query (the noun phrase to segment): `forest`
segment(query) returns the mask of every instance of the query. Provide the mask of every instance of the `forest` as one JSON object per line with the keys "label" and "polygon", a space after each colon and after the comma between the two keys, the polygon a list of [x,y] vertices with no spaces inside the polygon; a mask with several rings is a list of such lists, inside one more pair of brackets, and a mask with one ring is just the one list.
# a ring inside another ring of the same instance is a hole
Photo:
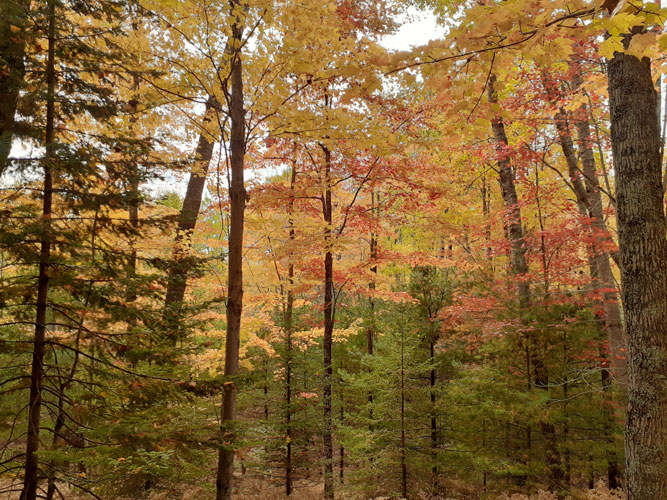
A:
{"label": "forest", "polygon": [[[223,500],[306,499],[507,500],[667,500],[667,223],[665,218],[667,101],[664,81],[667,7],[643,0],[0,0],[0,500]],[[418,15],[438,26],[419,40],[400,36],[401,50],[386,44]]]}

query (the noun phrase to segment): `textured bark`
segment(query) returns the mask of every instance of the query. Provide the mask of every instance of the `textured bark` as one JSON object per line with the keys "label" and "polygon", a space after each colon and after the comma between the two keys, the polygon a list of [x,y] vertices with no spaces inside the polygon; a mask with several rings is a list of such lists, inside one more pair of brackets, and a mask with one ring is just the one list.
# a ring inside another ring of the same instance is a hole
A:
{"label": "textured bark", "polygon": [[331,249],[332,239],[332,200],[330,175],[331,165],[331,153],[327,147],[322,146],[325,158],[324,170],[325,178],[325,192],[322,200],[324,220],[326,225],[324,235],[325,250],[324,267],[324,324],[323,353],[324,358],[323,369],[324,376],[323,385],[323,415],[324,419],[323,434],[324,460],[324,499],[334,499],[333,468],[332,416],[332,338],[334,325],[333,308],[333,257]]}
{"label": "textured bark", "polygon": [[438,456],[437,452],[438,446],[438,441],[436,409],[436,397],[435,388],[437,379],[437,375],[435,367],[435,339],[431,338],[429,345],[429,356],[431,365],[429,381],[430,383],[430,401],[431,405],[430,428],[431,453],[432,467],[432,485],[435,490],[438,486],[438,473],[437,460]]}
{"label": "textured bark", "polygon": [[[206,131],[202,131],[199,136],[195,157],[189,179],[185,196],[178,220],[178,226],[172,253],[172,263],[169,269],[168,282],[165,298],[164,318],[165,325],[174,344],[178,339],[177,322],[185,293],[190,262],[187,258],[192,235],[194,231],[200,211],[202,198],[209,166],[212,158],[215,140]],[[207,101],[204,119],[205,124],[211,121],[218,105],[214,97],[210,97]]]}
{"label": "textured bark", "polygon": [[[232,46],[238,48],[231,57],[231,82],[230,115],[231,122],[230,145],[231,184],[229,188],[230,204],[230,218],[226,329],[224,377],[225,377],[222,411],[222,445],[219,451],[216,485],[216,500],[230,500],[232,496],[232,481],[234,462],[234,452],[233,448],[234,434],[232,426],[235,418],[237,393],[236,378],[239,367],[239,354],[243,291],[243,277],[242,273],[244,218],[247,196],[244,183],[245,128],[245,115],[243,101],[242,63],[240,49],[243,32],[241,21],[237,18],[232,27]],[[239,7],[238,2],[231,1],[232,11]]]}
{"label": "textured bark", "polygon": [[579,111],[580,115],[575,124],[576,126],[587,195],[594,236],[593,258],[597,271],[597,278],[600,286],[603,290],[602,294],[604,313],[604,324],[609,342],[612,372],[616,381],[625,385],[628,381],[627,364],[627,341],[624,334],[616,288],[610,261],[611,256],[605,248],[608,248],[612,240],[605,222],[601,192],[596,170],[595,156],[593,150],[593,142],[590,136],[590,129],[587,106],[583,105]]}
{"label": "textured bark", "polygon": [[[511,271],[518,278],[517,289],[521,308],[526,309],[531,303],[531,293],[529,284],[522,276],[528,272],[525,243],[521,221],[521,214],[515,186],[515,176],[507,150],[508,146],[508,141],[502,117],[497,116],[492,119],[492,130],[496,144],[496,148],[499,153],[498,166],[502,195],[508,215],[506,225],[511,248]],[[551,422],[541,421],[540,426],[541,433],[547,444],[547,461],[550,471],[551,479],[555,488],[560,489],[562,485],[563,475],[560,465],[560,455],[558,449],[555,427]],[[548,371],[542,355],[543,347],[534,335],[530,335],[527,340],[527,356],[532,363],[535,383],[535,387],[544,390],[548,390]],[[491,75],[488,84],[488,98],[490,103],[497,103],[497,96],[494,89],[495,75]]]}
{"label": "textured bark", "polygon": [[7,160],[10,153],[15,124],[15,118],[18,98],[25,74],[25,49],[26,35],[23,28],[28,24],[30,14],[29,9],[30,2],[26,0],[9,0],[0,3],[0,66],[4,66],[0,74],[0,177],[7,166]]}
{"label": "textured bark", "polygon": [[[374,349],[375,323],[375,302],[372,295],[369,300],[370,312],[370,324],[366,331],[367,337],[367,354],[372,357]],[[371,233],[369,247],[369,256],[370,260],[373,264],[370,270],[375,276],[378,270],[376,262],[377,260],[377,248],[378,242],[376,233]],[[373,394],[370,390],[368,394],[369,412],[369,430],[373,431]],[[375,191],[371,191],[371,212],[374,217],[380,208],[375,206]],[[372,294],[376,287],[375,277],[369,282],[369,289]]]}
{"label": "textured bark", "polygon": [[407,481],[406,444],[405,421],[405,376],[404,353],[405,334],[403,329],[401,329],[401,366],[400,389],[401,399],[400,416],[401,438],[401,482],[402,498],[407,498]]}
{"label": "textured bark", "polygon": [[[285,485],[286,496],[290,496],[293,490],[292,467],[292,435],[291,422],[292,412],[291,403],[292,389],[291,385],[292,375],[292,363],[293,347],[292,342],[293,320],[293,311],[294,297],[293,293],[294,277],[294,266],[291,252],[288,267],[288,288],[286,296],[284,319],[286,338],[286,358],[285,362],[286,384],[286,440]],[[295,239],[294,218],[294,190],[296,179],[296,160],[292,167],[290,186],[290,200],[288,206],[288,212],[289,238],[292,245]]]}
{"label": "textured bark", "polygon": [[559,138],[559,142],[567,163],[570,180],[576,199],[578,210],[582,215],[587,217],[591,215],[589,199],[579,168],[573,141],[570,132],[566,113],[561,107],[554,117]]}
{"label": "textured bark", "polygon": [[[511,272],[518,278],[517,287],[520,302],[523,308],[530,303],[530,290],[529,285],[525,278],[528,268],[525,254],[526,250],[521,219],[521,214],[515,186],[515,177],[507,149],[508,141],[503,120],[499,115],[491,120],[492,130],[498,153],[498,169],[503,200],[507,211],[505,225],[511,249]],[[488,84],[488,99],[490,103],[497,103],[498,101],[494,86],[496,78],[494,74],[490,76]]]}
{"label": "textured bark", "polygon": [[617,52],[608,64],[608,77],[612,147],[616,177],[617,223],[618,227],[621,268],[622,297],[629,351],[629,403],[625,438],[627,491],[629,500],[667,500],[667,244],[661,173],[660,138],[656,108],[656,94],[652,79],[650,61]]}
{"label": "textured bark", "polygon": [[55,0],[50,0],[48,4],[48,50],[46,70],[47,102],[45,144],[46,151],[43,163],[44,176],[43,191],[43,225],[40,246],[40,253],[34,341],[33,346],[29,402],[28,425],[26,440],[26,453],[23,489],[21,493],[21,500],[36,500],[37,490],[39,479],[39,459],[37,455],[40,444],[40,432],[44,370],[44,363],[46,328],[46,317],[48,306],[49,280],[49,272],[51,256],[51,223],[53,198],[53,169],[55,129],[54,130],[55,113]]}

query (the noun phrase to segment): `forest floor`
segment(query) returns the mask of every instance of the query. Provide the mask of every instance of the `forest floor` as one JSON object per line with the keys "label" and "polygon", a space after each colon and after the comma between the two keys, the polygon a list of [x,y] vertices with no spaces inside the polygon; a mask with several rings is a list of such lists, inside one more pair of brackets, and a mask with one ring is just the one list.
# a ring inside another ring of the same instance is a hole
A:
{"label": "forest floor", "polygon": [[[238,489],[233,496],[234,500],[263,500],[286,499],[283,488],[278,487],[262,479],[248,476],[238,478]],[[184,500],[205,499],[211,495],[204,488],[189,486],[176,493],[172,491],[156,491],[146,496],[142,496],[141,500]],[[621,500],[625,498],[622,490],[609,491],[601,482],[594,490],[584,490],[572,495],[571,500]],[[323,495],[323,484],[304,483],[295,485],[295,489],[289,500],[320,500]],[[531,495],[516,493],[497,496],[494,500],[557,500],[556,494],[542,491]],[[478,496],[460,495],[444,498],[418,494],[413,497],[414,500],[470,500],[482,498]],[[83,494],[75,489],[65,488],[60,489],[65,500],[90,500],[92,496]],[[19,491],[0,494],[0,500],[19,500]],[[106,500],[136,500],[140,497],[102,497]],[[12,482],[5,480],[0,480],[0,491],[5,490],[12,486]],[[403,500],[396,497],[376,497],[368,500]],[[15,482],[14,487],[18,489],[21,484]]]}

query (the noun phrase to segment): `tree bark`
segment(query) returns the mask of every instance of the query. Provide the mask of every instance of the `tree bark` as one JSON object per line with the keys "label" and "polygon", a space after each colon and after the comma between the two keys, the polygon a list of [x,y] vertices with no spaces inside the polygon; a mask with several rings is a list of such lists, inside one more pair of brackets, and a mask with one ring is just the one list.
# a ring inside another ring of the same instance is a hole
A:
{"label": "tree bark", "polygon": [[627,492],[629,500],[667,500],[667,360],[667,244],[661,173],[660,138],[656,108],[656,93],[653,83],[650,60],[616,52],[608,64],[608,80],[611,126],[611,138],[616,181],[617,219],[620,252],[622,297],[629,351],[629,403],[625,437]]}
{"label": "tree bark", "polygon": [[225,379],[222,410],[222,442],[219,452],[216,485],[216,500],[230,500],[232,496],[232,481],[234,461],[233,443],[234,439],[233,422],[235,418],[237,393],[236,377],[238,373],[239,365],[240,330],[242,310],[243,288],[243,276],[242,272],[243,254],[244,215],[247,197],[244,182],[245,120],[241,54],[240,50],[243,32],[242,22],[235,10],[241,8],[237,0],[230,1],[232,13],[236,17],[232,27],[232,34],[231,81],[230,116],[231,122],[230,145],[231,184],[229,188],[230,204],[230,220],[226,328],[225,357],[224,375]]}
{"label": "tree bark", "polygon": [[401,469],[401,484],[402,498],[407,498],[407,472],[406,449],[405,416],[405,371],[404,354],[405,333],[403,328],[401,328],[401,344],[400,389],[401,398],[400,417],[401,439],[401,451],[400,455]]}
{"label": "tree bark", "polygon": [[[202,130],[199,137],[192,169],[190,175],[185,196],[178,220],[178,225],[172,253],[172,263],[169,269],[167,287],[164,306],[164,315],[165,325],[174,344],[180,336],[177,332],[178,327],[177,323],[185,293],[190,262],[187,258],[192,236],[198,219],[208,170],[213,154],[215,139],[206,130]],[[215,113],[215,108],[219,106],[215,97],[211,96],[207,101],[204,117],[204,127],[212,120]]]}
{"label": "tree bark", "polygon": [[616,381],[624,385],[628,384],[627,361],[627,341],[624,334],[616,288],[610,261],[611,256],[606,248],[612,240],[605,222],[602,199],[597,174],[589,123],[587,106],[583,105],[579,110],[580,115],[575,123],[583,170],[593,230],[593,257],[597,270],[597,278],[602,289],[602,296],[604,315],[604,324],[609,344],[611,363],[611,370]]}
{"label": "tree bark", "polygon": [[6,67],[0,72],[0,177],[7,166],[7,160],[10,154],[15,125],[15,118],[19,93],[25,74],[25,49],[26,37],[25,28],[29,20],[30,8],[30,2],[26,0],[11,0],[3,2],[0,6],[0,59]]}
{"label": "tree bark", "polygon": [[[286,302],[284,319],[286,338],[286,358],[285,362],[286,380],[286,439],[287,443],[286,450],[285,479],[285,486],[286,496],[290,496],[293,490],[292,467],[292,433],[291,422],[292,412],[291,403],[292,389],[291,385],[292,373],[292,351],[293,311],[294,297],[293,293],[294,277],[294,267],[292,254],[290,251],[288,269],[288,288],[286,296]],[[288,215],[289,235],[290,243],[293,244],[295,238],[294,219],[294,190],[296,179],[296,159],[292,166],[290,186],[290,199],[288,205]]]}
{"label": "tree bark", "polygon": [[326,226],[324,232],[325,255],[324,262],[324,323],[323,354],[324,358],[323,367],[323,415],[324,419],[323,434],[324,460],[324,499],[334,499],[333,468],[332,419],[332,340],[334,326],[333,305],[333,259],[331,246],[332,242],[332,200],[330,172],[331,168],[331,152],[326,146],[322,146],[324,153],[324,171],[325,191],[322,199],[324,220]]}
{"label": "tree bark", "polygon": [[[491,120],[492,130],[498,154],[498,168],[502,195],[507,212],[505,224],[511,248],[510,262],[512,274],[518,279],[517,288],[521,307],[526,307],[530,301],[530,289],[525,277],[528,271],[526,256],[526,250],[521,218],[521,213],[515,186],[515,178],[508,152],[508,141],[503,120],[500,116],[496,116]],[[497,103],[498,101],[494,86],[496,79],[495,75],[491,75],[488,84],[488,99],[490,103]]]}
{"label": "tree bark", "polygon": [[432,487],[437,491],[438,483],[438,471],[437,460],[438,456],[437,452],[438,444],[437,428],[436,405],[436,398],[435,389],[437,376],[435,366],[435,339],[432,337],[429,342],[429,357],[431,365],[430,374],[430,401],[431,405],[430,428],[431,451],[432,469]]}
{"label": "tree bark", "polygon": [[43,195],[43,224],[40,245],[40,253],[34,341],[33,346],[29,403],[28,425],[26,441],[26,457],[23,489],[21,493],[21,500],[36,500],[37,490],[39,478],[39,459],[37,455],[40,444],[40,433],[44,368],[46,325],[46,318],[48,306],[49,280],[49,272],[51,256],[51,225],[53,194],[53,174],[55,127],[55,26],[56,22],[55,0],[48,0],[48,50],[46,70],[47,96],[45,143],[46,150],[43,165],[44,174]]}
{"label": "tree bark", "polygon": [[[366,331],[367,337],[367,354],[372,357],[374,349],[375,323],[375,302],[372,295],[369,300],[370,314],[370,323]],[[377,275],[378,268],[377,265],[377,248],[378,242],[376,233],[371,233],[369,248],[369,256],[370,260],[373,264],[370,269],[373,275]],[[369,411],[369,430],[373,431],[373,392],[369,391],[368,395]],[[374,218],[377,210],[379,213],[379,207],[375,207],[375,191],[371,191],[371,213]],[[375,276],[368,285],[371,295],[376,287]]]}
{"label": "tree bark", "polygon": [[[521,215],[515,185],[515,176],[508,153],[508,141],[503,120],[499,115],[492,119],[492,128],[497,150],[499,154],[498,165],[502,195],[508,213],[506,225],[511,248],[511,269],[514,276],[518,278],[517,287],[520,309],[525,310],[530,305],[531,299],[530,285],[524,277],[528,272],[528,266],[525,254],[526,250],[521,219]],[[547,461],[549,465],[551,478],[556,488],[560,488],[562,484],[562,471],[560,467],[560,456],[557,446],[557,439],[554,424],[543,419],[540,423],[540,430],[547,443]],[[547,366],[541,353],[542,349],[539,340],[534,335],[530,335],[527,339],[532,349],[532,359],[535,383],[535,387],[545,391],[549,390]],[[488,85],[488,99],[490,103],[498,103],[494,87],[496,76],[491,74]]]}

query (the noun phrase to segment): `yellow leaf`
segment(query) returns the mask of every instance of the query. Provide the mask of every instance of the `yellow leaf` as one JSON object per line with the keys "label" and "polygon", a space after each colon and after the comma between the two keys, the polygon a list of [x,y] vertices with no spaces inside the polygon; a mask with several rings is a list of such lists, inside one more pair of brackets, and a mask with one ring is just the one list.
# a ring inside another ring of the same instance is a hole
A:
{"label": "yellow leaf", "polygon": [[613,58],[615,52],[623,52],[624,48],[621,41],[619,37],[613,35],[603,42],[600,46],[599,52],[601,56],[607,59]]}

